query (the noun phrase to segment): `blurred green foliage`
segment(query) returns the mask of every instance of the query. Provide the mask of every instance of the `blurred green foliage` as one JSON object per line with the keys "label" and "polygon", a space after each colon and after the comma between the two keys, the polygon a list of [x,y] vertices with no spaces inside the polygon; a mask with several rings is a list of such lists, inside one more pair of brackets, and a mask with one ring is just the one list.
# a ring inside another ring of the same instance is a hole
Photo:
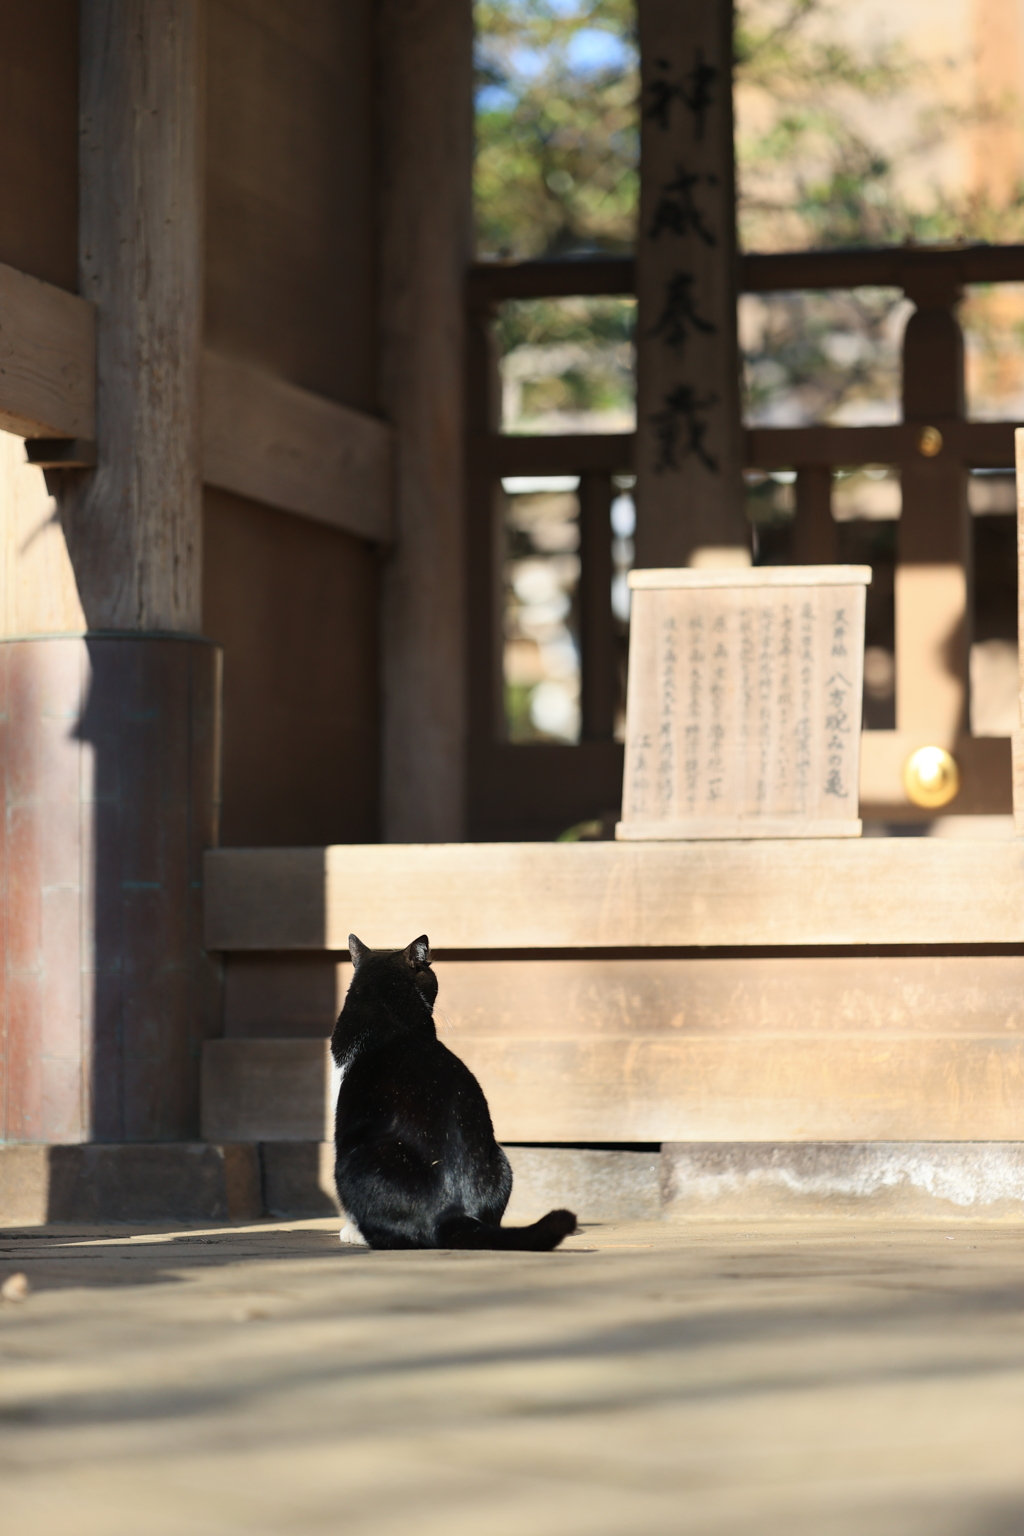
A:
{"label": "blurred green foliage", "polygon": [[[1020,112],[1019,101],[956,104],[949,75],[902,44],[856,36],[841,0],[741,0],[735,16],[738,226],[742,249],[771,250],[962,240],[1024,241],[1024,185],[998,199],[985,190],[953,192],[937,182],[935,151],[953,137]],[[518,259],[626,252],[634,247],[639,196],[638,51],[634,0],[477,0],[477,248],[484,254]],[[744,348],[747,412],[760,419],[821,420],[859,408],[874,420],[897,408],[900,295],[879,290],[845,295],[773,295],[749,304]],[[620,360],[635,320],[632,306],[614,298],[504,305],[497,328],[503,357],[517,353],[520,376],[510,396],[522,421],[626,407],[631,390]],[[1012,315],[992,296],[975,295],[965,310],[972,336],[973,373],[989,414],[1000,414],[999,400],[1024,388],[1006,357],[1009,327],[1018,356],[1019,305]],[[526,376],[535,361],[523,349],[550,350],[551,368]]]}
{"label": "blurred green foliage", "polygon": [[[738,221],[742,248],[764,250],[971,239],[1024,240],[1024,184],[1001,201],[982,191],[955,195],[913,172],[943,141],[981,121],[1019,113],[1020,102],[979,102],[969,109],[952,102],[948,80],[900,43],[854,43],[843,33],[841,0],[741,0],[735,16],[735,82],[738,100],[756,100],[758,110],[740,115],[737,137]],[[628,251],[634,245],[639,191],[638,56],[634,0],[477,0],[477,120],[476,201],[479,251],[514,258]],[[897,138],[878,126],[903,101]]]}
{"label": "blurred green foliage", "polygon": [[639,138],[636,105],[638,72],[634,6],[630,0],[477,0],[477,118],[476,199],[479,249],[487,253],[518,257],[628,251],[634,244],[638,191]]}

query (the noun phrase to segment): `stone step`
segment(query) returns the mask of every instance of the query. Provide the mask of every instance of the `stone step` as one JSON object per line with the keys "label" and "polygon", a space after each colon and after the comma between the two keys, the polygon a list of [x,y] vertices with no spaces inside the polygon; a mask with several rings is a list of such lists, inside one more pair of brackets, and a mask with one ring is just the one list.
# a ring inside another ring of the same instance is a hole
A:
{"label": "stone step", "polygon": [[[553,1207],[568,1206],[585,1222],[664,1219],[677,1222],[718,1220],[751,1222],[829,1218],[935,1221],[1024,1221],[1024,1142],[832,1143],[667,1143],[657,1150],[505,1145],[515,1180],[506,1219],[514,1224],[532,1221]],[[338,1206],[333,1179],[334,1148],[330,1142],[311,1140],[223,1146],[191,1143],[0,1147],[0,1226],[9,1228],[59,1222],[205,1223],[336,1214]]]}
{"label": "stone step", "polygon": [[70,1145],[0,1144],[0,1226],[29,1226],[55,1222],[209,1222],[254,1220],[263,1215],[259,1150],[254,1144],[167,1143],[74,1144]]}

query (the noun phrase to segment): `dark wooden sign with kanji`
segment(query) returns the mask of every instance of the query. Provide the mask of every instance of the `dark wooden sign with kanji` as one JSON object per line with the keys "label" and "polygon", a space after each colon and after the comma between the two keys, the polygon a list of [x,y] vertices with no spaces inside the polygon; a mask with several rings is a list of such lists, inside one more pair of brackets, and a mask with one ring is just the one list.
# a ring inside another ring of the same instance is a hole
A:
{"label": "dark wooden sign with kanji", "polygon": [[732,9],[718,0],[683,7],[678,0],[640,0],[642,185],[637,254],[638,285],[637,564],[649,566],[680,566],[715,558],[713,551],[749,547],[749,532],[743,516],[736,323],[736,255],[731,84]]}

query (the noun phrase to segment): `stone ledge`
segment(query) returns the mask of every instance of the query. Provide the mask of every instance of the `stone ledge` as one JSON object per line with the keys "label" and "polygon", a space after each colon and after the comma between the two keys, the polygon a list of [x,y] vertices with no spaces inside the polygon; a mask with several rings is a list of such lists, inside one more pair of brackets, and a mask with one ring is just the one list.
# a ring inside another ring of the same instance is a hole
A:
{"label": "stone ledge", "polygon": [[[731,1143],[665,1143],[660,1152],[554,1146],[506,1146],[515,1179],[507,1220],[527,1223],[557,1205],[574,1209],[582,1221],[662,1220],[674,1221],[861,1218],[899,1221],[1024,1221],[1024,1142],[839,1142]],[[333,1183],[334,1148],[329,1141],[133,1144],[57,1146],[0,1144],[0,1228],[56,1222],[236,1221],[333,1215],[339,1210]]]}
{"label": "stone ledge", "polygon": [[224,1221],[257,1219],[263,1212],[259,1155],[255,1144],[140,1143],[59,1145],[0,1144],[0,1226],[20,1226],[69,1221]]}
{"label": "stone ledge", "polygon": [[669,1220],[824,1218],[1007,1220],[1024,1221],[1024,1142],[818,1142],[776,1143],[664,1143],[661,1155],[661,1212]]}

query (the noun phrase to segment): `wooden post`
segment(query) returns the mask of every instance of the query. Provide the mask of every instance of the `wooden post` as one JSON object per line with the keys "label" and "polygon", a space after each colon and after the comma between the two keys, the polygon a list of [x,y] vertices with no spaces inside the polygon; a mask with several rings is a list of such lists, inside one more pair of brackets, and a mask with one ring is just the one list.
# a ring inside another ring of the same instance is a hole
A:
{"label": "wooden post", "polygon": [[465,341],[467,390],[465,408],[468,454],[465,487],[465,569],[474,573],[466,588],[466,635],[470,638],[467,659],[467,731],[470,757],[479,749],[485,753],[507,734],[504,699],[503,600],[505,545],[505,495],[490,468],[474,461],[474,447],[501,426],[501,381],[492,307],[468,311]]}
{"label": "wooden post", "polygon": [[793,535],[793,559],[796,564],[829,565],[838,563],[838,529],[832,513],[832,473],[830,468],[818,465],[804,467],[798,471],[795,488],[796,494],[796,505]]}
{"label": "wooden post", "polygon": [[952,459],[942,430],[946,422],[964,417],[964,342],[955,311],[961,295],[954,275],[932,267],[907,272],[903,286],[918,308],[907,323],[903,351],[903,409],[905,419],[916,426],[917,453],[902,465],[902,512],[898,527],[898,553],[895,580],[896,636],[896,717],[898,730],[926,734],[934,743],[951,749],[968,724],[969,591],[972,558],[970,517],[967,504],[967,472],[963,463]]}
{"label": "wooden post", "polygon": [[732,0],[682,5],[676,0],[639,0],[642,90],[640,223],[638,249],[637,565],[652,567],[686,566],[697,550],[749,548],[750,538],[744,515],[736,321],[737,276],[731,79]]}
{"label": "wooden post", "polygon": [[64,500],[62,516],[86,617],[92,629],[199,633],[201,609],[201,486],[200,397],[202,302],[202,5],[197,0],[85,0],[81,6],[80,291],[97,305],[98,467]]}
{"label": "wooden post", "polygon": [[388,841],[442,841],[460,838],[464,826],[465,680],[463,544],[463,455],[464,279],[471,251],[472,61],[472,0],[382,0],[378,12],[381,95],[381,395],[385,414],[396,429],[396,544],[385,571],[383,602],[383,830]]}
{"label": "wooden post", "polygon": [[579,492],[580,554],[581,737],[585,741],[609,741],[613,740],[617,685],[615,658],[615,639],[611,606],[612,560],[610,511],[612,500],[612,484],[608,474],[591,472],[581,476]]}
{"label": "wooden post", "polygon": [[190,1140],[199,1135],[199,1045],[219,1025],[218,971],[201,946],[201,859],[216,839],[219,653],[198,636],[201,607],[200,382],[202,297],[202,0],[85,0],[80,7],[79,289],[96,306],[97,468],[53,475],[15,463],[7,444],[5,519],[0,692],[0,773],[5,795],[0,887],[8,916],[0,979],[0,1071],[7,1083],[0,1139],[37,1142]]}
{"label": "wooden post", "polygon": [[1017,509],[1018,626],[1019,692],[1018,720],[1012,736],[1012,771],[1014,827],[1016,835],[1024,835],[1024,427],[1015,430]]}

